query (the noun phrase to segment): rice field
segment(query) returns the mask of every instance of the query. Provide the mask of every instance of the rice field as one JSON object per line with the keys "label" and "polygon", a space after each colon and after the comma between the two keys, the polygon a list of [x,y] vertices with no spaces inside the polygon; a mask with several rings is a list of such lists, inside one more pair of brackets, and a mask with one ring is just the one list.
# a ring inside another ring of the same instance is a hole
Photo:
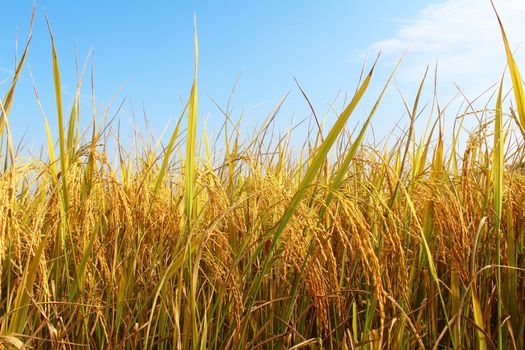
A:
{"label": "rice field", "polygon": [[[241,134],[241,126],[226,114],[220,137],[221,153],[204,128],[201,133],[198,106],[198,42],[195,34],[195,76],[185,108],[165,145],[137,139],[134,147],[123,146],[107,111],[93,108],[88,130],[79,129],[80,93],[90,90],[90,76],[78,83],[72,110],[63,107],[59,63],[53,39],[51,43],[57,116],[43,114],[48,148],[40,158],[21,157],[9,125],[11,106],[16,103],[15,88],[30,49],[30,37],[1,103],[0,134],[0,348],[97,349],[519,349],[525,348],[525,94],[519,70],[501,24],[508,65],[505,72],[513,86],[498,85],[481,110],[468,103],[457,115],[451,132],[444,133],[444,109],[435,101],[425,110],[426,126],[422,131],[414,126],[422,108],[419,97],[425,86],[433,84],[430,74],[423,77],[414,99],[407,102],[408,126],[394,142],[369,143],[366,136],[374,115],[394,77],[378,77],[373,72],[377,62],[364,68],[358,88],[334,123],[325,128],[314,113],[305,142],[297,151],[287,137],[277,138],[273,132],[278,107],[253,134]],[[386,82],[366,120],[356,125],[351,120],[372,79]],[[458,137],[467,116],[478,121],[462,146]],[[52,134],[47,118],[57,118],[58,135]]]}

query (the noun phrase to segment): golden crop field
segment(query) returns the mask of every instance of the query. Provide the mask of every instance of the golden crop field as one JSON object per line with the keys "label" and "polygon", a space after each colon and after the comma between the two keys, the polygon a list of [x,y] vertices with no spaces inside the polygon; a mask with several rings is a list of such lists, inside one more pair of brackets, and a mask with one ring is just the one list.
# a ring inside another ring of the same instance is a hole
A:
{"label": "golden crop field", "polygon": [[[273,113],[252,135],[241,134],[241,127],[226,116],[221,136],[225,151],[218,155],[205,129],[198,133],[198,42],[195,34],[195,76],[185,108],[165,145],[138,140],[133,147],[123,146],[106,111],[93,109],[89,129],[79,128],[80,91],[90,91],[90,76],[79,80],[72,109],[63,108],[59,65],[54,39],[51,44],[57,116],[45,115],[47,148],[39,158],[21,157],[11,134],[9,111],[16,100],[16,84],[30,50],[31,36],[3,97],[0,122],[0,344],[1,348],[104,349],[524,349],[525,345],[525,142],[525,93],[518,67],[500,21],[508,65],[505,74],[511,78],[512,88],[501,83],[480,111],[468,105],[455,116],[457,122],[449,135],[442,126],[443,108],[434,100],[424,131],[413,126],[421,108],[419,98],[424,86],[433,84],[429,76],[423,76],[415,99],[406,102],[410,122],[397,141],[385,143],[366,143],[370,123],[394,77],[375,76],[377,61],[366,69],[353,96],[331,127],[323,129],[314,114],[306,143],[295,153],[287,138],[275,138]],[[365,122],[353,129],[352,116],[373,79],[386,82]],[[459,145],[458,135],[467,114],[477,120],[463,147]],[[47,118],[57,118],[58,135],[53,135]]]}

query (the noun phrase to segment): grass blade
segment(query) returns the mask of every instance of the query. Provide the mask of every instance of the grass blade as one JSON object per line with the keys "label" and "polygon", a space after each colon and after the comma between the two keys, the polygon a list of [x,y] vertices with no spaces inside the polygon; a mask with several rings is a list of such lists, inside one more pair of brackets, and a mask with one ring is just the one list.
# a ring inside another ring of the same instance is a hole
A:
{"label": "grass blade", "polygon": [[523,132],[525,132],[525,95],[522,81],[521,76],[513,55],[501,20],[497,12],[494,4],[491,0],[492,5],[496,14],[501,31],[503,42],[504,43],[508,66],[511,77],[514,93],[516,105],[517,110],[519,118],[519,124]]}
{"label": "grass blade", "polygon": [[32,32],[35,15],[35,8],[33,8],[30,24],[29,34],[25,48],[20,60],[16,66],[14,75],[10,86],[7,93],[2,102],[3,107],[0,111],[0,137],[2,137],[5,125],[5,121],[8,116],[13,102],[15,89],[19,77],[27,57],[28,52],[32,37]]}
{"label": "grass blade", "polygon": [[[341,114],[324,140],[316,151],[308,169],[299,185],[297,190],[278,223],[273,231],[271,243],[268,254],[265,259],[256,279],[248,292],[248,309],[251,309],[255,301],[255,295],[261,286],[262,280],[269,268],[279,240],[296,209],[301,201],[304,197],[308,188],[314,181],[319,171],[324,164],[329,151],[343,130],[346,123],[367,89],[377,62],[376,61],[361,85],[346,108]],[[247,328],[249,323],[246,321],[241,338],[244,339]],[[239,346],[243,343],[240,341]]]}
{"label": "grass blade", "polygon": [[503,345],[504,341],[503,337],[502,316],[502,301],[501,261],[501,226],[503,199],[503,182],[504,160],[504,138],[502,110],[502,100],[503,78],[498,91],[496,104],[494,134],[493,167],[492,171],[494,187],[494,233],[496,237],[497,246],[496,251],[497,277],[497,290],[498,300],[497,304],[498,346],[500,350],[503,349]]}
{"label": "grass blade", "polygon": [[195,54],[195,60],[194,79],[188,105],[188,121],[186,151],[185,176],[185,203],[186,221],[189,229],[192,217],[192,215],[194,188],[194,178],[195,164],[196,144],[197,122],[198,115],[197,112],[198,103],[197,86],[198,51],[198,43],[196,26],[194,32]]}

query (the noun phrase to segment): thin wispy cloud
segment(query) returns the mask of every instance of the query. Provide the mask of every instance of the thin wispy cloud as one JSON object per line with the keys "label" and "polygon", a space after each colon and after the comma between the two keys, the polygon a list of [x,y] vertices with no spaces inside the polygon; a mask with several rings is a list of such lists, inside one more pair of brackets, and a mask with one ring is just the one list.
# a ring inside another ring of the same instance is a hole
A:
{"label": "thin wispy cloud", "polygon": [[[505,55],[497,20],[489,0],[448,0],[430,5],[423,9],[413,18],[399,20],[399,28],[395,35],[375,43],[368,48],[368,52],[381,51],[388,59],[397,60],[403,53],[407,53],[401,72],[398,76],[400,80],[411,83],[421,78],[426,66],[438,62],[439,81],[451,91],[454,83],[458,84],[467,92],[473,94],[479,93],[499,79],[505,66]],[[523,43],[525,36],[525,0],[502,0],[494,2],[502,19],[513,48],[517,48],[518,64],[525,68],[520,53],[525,48],[519,48]]]}

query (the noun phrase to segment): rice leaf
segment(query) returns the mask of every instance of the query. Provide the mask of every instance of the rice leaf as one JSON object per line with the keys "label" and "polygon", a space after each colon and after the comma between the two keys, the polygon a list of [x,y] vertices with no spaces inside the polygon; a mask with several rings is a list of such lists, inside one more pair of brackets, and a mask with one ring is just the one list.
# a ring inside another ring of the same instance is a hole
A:
{"label": "rice leaf", "polygon": [[28,310],[37,273],[42,255],[47,242],[47,233],[40,242],[34,255],[29,259],[22,276],[22,281],[18,287],[16,297],[13,306],[13,312],[10,318],[8,333],[24,333],[25,326],[27,321]]}
{"label": "rice leaf", "polygon": [[367,130],[376,112],[389,85],[402,61],[400,60],[391,73],[380,94],[360,131],[357,137],[351,145],[349,150],[345,156],[337,172],[336,176],[333,180],[330,186],[330,190],[325,201],[325,206],[321,210],[320,218],[323,217],[326,209],[330,204],[333,199],[333,191],[339,188],[344,180],[352,160],[357,152],[363,140]]}
{"label": "rice leaf", "polygon": [[483,313],[480,305],[479,300],[474,290],[475,289],[471,289],[471,294],[472,304],[473,308],[474,320],[476,324],[479,329],[476,331],[478,339],[479,350],[486,350],[488,349],[486,340],[485,335],[485,327],[483,319]]}
{"label": "rice leaf", "polygon": [[196,26],[194,32],[195,54],[195,61],[194,78],[189,100],[188,105],[188,115],[187,134],[186,151],[185,174],[185,203],[186,221],[188,228],[191,222],[193,205],[194,189],[194,180],[196,145],[197,121],[198,116],[197,111],[198,104],[197,85],[198,52],[198,43]]}
{"label": "rice leaf", "polygon": [[188,107],[187,103],[171,136],[167,147],[164,154],[163,160],[156,179],[154,192],[157,193],[164,179],[171,155],[177,138],[179,134],[181,124],[184,116]]}
{"label": "rice leaf", "polygon": [[[248,292],[251,297],[247,299],[248,305],[248,309],[251,309],[255,300],[255,296],[261,287],[262,281],[274,258],[274,254],[280,238],[299,204],[306,194],[308,188],[313,182],[324,163],[331,148],[344,128],[347,121],[367,89],[376,65],[377,61],[372,67],[361,85],[358,89],[345,109],[340,115],[334,124],[326,137],[315,152],[309,167],[300,183],[296,192],[273,231],[270,245],[268,253],[256,278]],[[241,338],[244,339],[248,325],[246,321]]]}
{"label": "rice leaf", "polygon": [[14,75],[12,81],[6,94],[2,102],[2,108],[0,111],[0,139],[3,135],[5,124],[13,103],[15,89],[19,77],[27,57],[28,52],[32,37],[32,32],[35,16],[35,7],[33,7],[28,38],[24,51],[17,65],[16,66]]}
{"label": "rice leaf", "polygon": [[501,226],[503,199],[504,146],[504,138],[502,108],[502,100],[503,78],[500,85],[496,102],[494,136],[493,161],[492,170],[494,189],[494,198],[493,202],[494,210],[494,233],[496,236],[496,253],[497,275],[497,296],[498,294],[497,304],[498,346],[500,350],[504,347],[502,320],[502,301],[501,260]]}
{"label": "rice leaf", "polygon": [[494,9],[500,27],[506,54],[508,66],[511,77],[514,93],[516,105],[517,110],[519,118],[519,124],[523,132],[525,132],[525,95],[522,81],[521,76],[513,55],[501,20],[492,0],[491,1],[492,5]]}

